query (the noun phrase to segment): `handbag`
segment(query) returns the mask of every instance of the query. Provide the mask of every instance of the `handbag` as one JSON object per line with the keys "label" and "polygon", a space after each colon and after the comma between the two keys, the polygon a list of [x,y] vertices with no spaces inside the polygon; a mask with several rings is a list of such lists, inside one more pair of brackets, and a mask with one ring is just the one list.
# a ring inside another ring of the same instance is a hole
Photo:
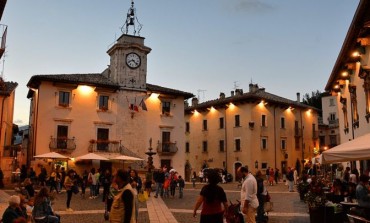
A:
{"label": "handbag", "polygon": [[71,189],[74,194],[78,194],[79,193],[79,189],[77,185],[73,185]]}
{"label": "handbag", "polygon": [[272,202],[268,201],[270,202],[265,202],[264,205],[264,211],[267,212],[273,211],[273,202]]}

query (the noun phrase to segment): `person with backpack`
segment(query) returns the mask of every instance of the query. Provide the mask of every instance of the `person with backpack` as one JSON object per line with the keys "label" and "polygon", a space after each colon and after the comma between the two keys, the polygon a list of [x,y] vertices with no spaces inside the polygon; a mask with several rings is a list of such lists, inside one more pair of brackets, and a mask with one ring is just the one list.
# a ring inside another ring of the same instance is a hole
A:
{"label": "person with backpack", "polygon": [[182,178],[180,174],[178,177],[177,183],[178,181],[179,191],[179,197],[180,199],[183,198],[183,190],[185,186],[185,182],[183,178]]}

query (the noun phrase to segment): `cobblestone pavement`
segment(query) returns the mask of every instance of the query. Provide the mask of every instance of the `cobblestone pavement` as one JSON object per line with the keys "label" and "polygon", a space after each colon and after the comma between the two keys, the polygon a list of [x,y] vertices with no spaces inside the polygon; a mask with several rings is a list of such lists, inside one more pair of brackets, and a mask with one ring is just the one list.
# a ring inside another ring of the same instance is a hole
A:
{"label": "cobblestone pavement", "polygon": [[[276,186],[267,186],[274,205],[273,211],[269,213],[269,223],[309,223],[309,216],[307,212],[307,206],[299,200],[299,195],[295,192],[288,192],[287,186],[281,183]],[[75,212],[66,212],[66,193],[62,193],[57,195],[53,205],[54,210],[61,214],[62,222],[65,223],[73,223],[78,222],[85,223],[100,223],[109,222],[104,220],[104,204],[101,197],[92,200],[83,198],[79,195],[73,195],[71,203],[71,207]],[[199,214],[194,219],[192,216],[192,211],[196,200],[202,186],[201,184],[197,184],[194,190],[190,184],[187,184],[184,191],[184,199],[177,198],[179,197],[163,199],[165,203],[179,223],[199,223]],[[229,200],[234,201],[240,198],[240,188],[238,188],[236,183],[232,183],[221,185],[225,190]],[[149,223],[149,216],[146,203],[139,203],[139,212],[138,223]],[[5,190],[6,194],[2,191],[0,191],[0,206],[6,206],[7,198],[4,197],[16,193],[12,190]]]}

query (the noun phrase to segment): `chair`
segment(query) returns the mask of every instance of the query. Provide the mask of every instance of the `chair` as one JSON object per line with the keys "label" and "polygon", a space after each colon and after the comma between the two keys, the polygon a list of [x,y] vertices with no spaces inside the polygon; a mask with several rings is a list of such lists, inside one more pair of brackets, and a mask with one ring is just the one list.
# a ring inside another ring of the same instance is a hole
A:
{"label": "chair", "polygon": [[370,220],[368,220],[362,217],[350,214],[347,214],[348,218],[350,223],[370,223]]}

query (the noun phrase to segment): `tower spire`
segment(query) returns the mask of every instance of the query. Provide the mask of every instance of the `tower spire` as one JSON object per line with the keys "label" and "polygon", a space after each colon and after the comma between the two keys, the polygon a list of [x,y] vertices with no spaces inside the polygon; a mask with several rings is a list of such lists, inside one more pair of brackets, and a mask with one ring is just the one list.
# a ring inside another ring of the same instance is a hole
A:
{"label": "tower spire", "polygon": [[121,28],[122,33],[128,34],[129,30],[129,26],[132,26],[133,28],[133,35],[135,36],[137,32],[138,37],[139,35],[140,37],[140,30],[142,29],[142,25],[139,21],[136,15],[136,9],[134,6],[134,0],[131,0],[131,6],[128,11],[127,14],[126,20],[124,24]]}

